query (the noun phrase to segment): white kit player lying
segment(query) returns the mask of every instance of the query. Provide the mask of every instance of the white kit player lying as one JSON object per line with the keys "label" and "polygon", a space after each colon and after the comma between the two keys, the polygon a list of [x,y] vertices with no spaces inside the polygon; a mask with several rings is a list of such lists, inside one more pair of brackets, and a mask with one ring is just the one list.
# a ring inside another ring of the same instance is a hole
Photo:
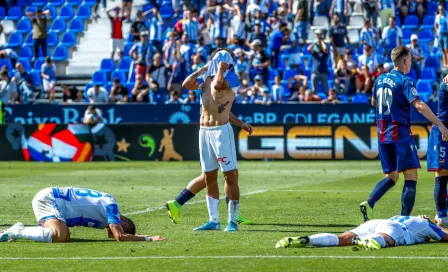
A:
{"label": "white kit player lying", "polygon": [[292,248],[312,246],[319,247],[346,246],[354,246],[354,250],[366,249],[369,250],[377,250],[383,248],[396,246],[409,245],[428,242],[431,240],[442,242],[448,242],[448,231],[441,227],[437,226],[425,216],[396,216],[389,219],[378,220],[378,219],[365,222],[355,229],[345,232],[339,236],[329,233],[322,233],[309,236],[291,237],[286,237],[276,243],[276,248]]}
{"label": "white kit player lying", "polygon": [[118,241],[161,241],[166,239],[159,236],[135,235],[136,231],[134,223],[128,218],[120,214],[116,200],[110,194],[88,189],[68,187],[61,188],[55,187],[42,189],[34,198],[32,202],[33,210],[39,226],[25,227],[22,223],[18,223],[7,230],[0,234],[0,242],[4,242],[19,239],[26,239],[40,242],[65,243],[69,241],[70,237],[69,227],[80,226],[101,229],[106,229],[109,238],[114,238]]}

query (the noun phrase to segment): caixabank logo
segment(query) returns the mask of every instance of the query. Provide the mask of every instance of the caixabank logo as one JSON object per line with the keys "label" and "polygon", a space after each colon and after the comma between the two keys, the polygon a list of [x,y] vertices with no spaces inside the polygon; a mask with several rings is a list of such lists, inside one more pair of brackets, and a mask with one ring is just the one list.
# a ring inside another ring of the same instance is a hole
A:
{"label": "caixabank logo", "polygon": [[[378,159],[378,146],[377,127],[374,125],[340,125],[318,126],[314,125],[310,126],[302,125],[298,126],[288,125],[278,126],[260,126],[254,127],[253,134],[249,137],[247,132],[241,130],[238,135],[238,146],[239,154],[242,159],[256,160],[257,159],[296,160],[329,160],[333,159],[340,160],[353,160]],[[417,146],[419,157],[423,159],[426,155],[428,142],[428,138],[431,127],[423,125],[414,125],[412,128],[413,136]]]}

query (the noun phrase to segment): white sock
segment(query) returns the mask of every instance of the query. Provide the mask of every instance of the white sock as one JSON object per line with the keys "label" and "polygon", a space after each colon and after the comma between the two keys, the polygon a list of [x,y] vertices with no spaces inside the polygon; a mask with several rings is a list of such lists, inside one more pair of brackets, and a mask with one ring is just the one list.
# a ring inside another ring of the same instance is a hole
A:
{"label": "white sock", "polygon": [[319,234],[312,235],[308,238],[310,238],[310,245],[315,246],[327,247],[334,246],[338,246],[339,242],[339,239],[337,235],[328,233],[323,233]]}
{"label": "white sock", "polygon": [[218,223],[220,222],[219,217],[219,199],[215,199],[209,196],[206,196],[206,200],[209,214],[210,219],[209,220],[213,223]]}
{"label": "white sock", "polygon": [[385,248],[386,247],[386,243],[385,238],[378,234],[371,234],[373,235],[369,236],[369,239],[373,239],[378,242],[381,247],[381,248]]}
{"label": "white sock", "polygon": [[51,243],[52,241],[52,236],[53,232],[52,229],[39,226],[35,226],[37,227],[26,227],[22,230],[16,233],[13,233],[13,237],[19,239],[27,239],[32,240],[38,242],[46,242]]}
{"label": "white sock", "polygon": [[239,200],[230,200],[228,205],[229,221],[230,221],[236,224],[237,223],[237,219],[239,207]]}

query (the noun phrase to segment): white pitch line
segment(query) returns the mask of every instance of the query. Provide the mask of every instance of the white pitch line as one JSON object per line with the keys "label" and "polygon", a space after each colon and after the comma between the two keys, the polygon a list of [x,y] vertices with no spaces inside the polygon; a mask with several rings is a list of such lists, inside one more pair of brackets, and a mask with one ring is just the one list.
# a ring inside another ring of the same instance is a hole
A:
{"label": "white pitch line", "polygon": [[37,260],[48,261],[55,260],[59,261],[82,260],[130,260],[153,259],[395,259],[418,260],[448,260],[448,256],[328,256],[324,255],[320,256],[313,255],[307,256],[300,256],[268,255],[265,256],[261,255],[254,255],[252,256],[120,256],[80,257],[0,257],[0,260]]}
{"label": "white pitch line", "polygon": [[[144,210],[136,211],[124,214],[123,214],[124,216],[140,214],[145,213],[162,210],[166,208],[164,206],[162,207],[156,207],[148,208]],[[258,191],[254,191],[246,193],[241,194],[241,196],[244,196],[256,194],[268,192],[270,190],[256,190]],[[205,200],[196,200],[198,201],[194,201],[186,203],[185,205],[191,205],[195,204],[204,203],[207,201]],[[221,197],[220,199],[225,199],[225,197]]]}
{"label": "white pitch line", "polygon": [[[355,190],[311,190],[313,189],[308,190],[304,189],[304,190],[299,189],[293,190],[295,189],[273,189],[270,191],[277,192],[305,192],[324,193],[371,193],[371,191]],[[417,192],[426,193],[433,193],[433,191],[419,191]]]}

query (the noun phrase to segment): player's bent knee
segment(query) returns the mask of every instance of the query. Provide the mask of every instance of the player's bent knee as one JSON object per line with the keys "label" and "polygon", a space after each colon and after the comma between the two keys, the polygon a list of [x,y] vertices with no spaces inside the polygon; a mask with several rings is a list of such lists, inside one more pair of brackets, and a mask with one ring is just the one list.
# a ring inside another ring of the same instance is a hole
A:
{"label": "player's bent knee", "polygon": [[385,175],[390,178],[396,183],[397,183],[399,179],[399,175],[398,172],[394,171],[395,172],[392,172],[388,174]]}

